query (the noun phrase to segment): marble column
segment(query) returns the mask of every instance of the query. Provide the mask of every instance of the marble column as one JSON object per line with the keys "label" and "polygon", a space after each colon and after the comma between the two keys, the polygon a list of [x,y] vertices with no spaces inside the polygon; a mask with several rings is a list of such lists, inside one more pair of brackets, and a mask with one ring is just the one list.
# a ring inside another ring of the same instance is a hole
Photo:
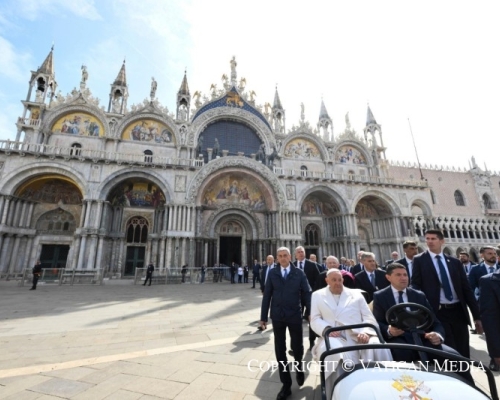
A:
{"label": "marble column", "polygon": [[95,268],[98,270],[100,270],[102,269],[102,265],[103,249],[105,241],[103,236],[100,235],[98,239],[98,247],[96,260],[96,264]]}
{"label": "marble column", "polygon": [[8,272],[9,265],[8,262],[10,259],[11,252],[10,251],[10,243],[12,239],[13,235],[13,234],[8,233],[5,237],[3,243],[0,260],[0,271],[3,272]]}
{"label": "marble column", "polygon": [[93,200],[88,200],[87,203],[86,213],[84,221],[84,227],[88,227],[89,225],[91,213],[92,212]]}
{"label": "marble column", "polygon": [[15,271],[15,267],[16,261],[18,261],[19,254],[20,237],[16,236],[14,240],[13,250],[12,251],[9,255],[10,262],[9,263],[9,274],[13,273]]}
{"label": "marble column", "polygon": [[80,270],[84,269],[84,260],[86,251],[86,247],[87,235],[82,235],[80,243],[80,249],[78,257],[77,269]]}
{"label": "marble column", "polygon": [[165,237],[161,237],[160,242],[159,256],[159,260],[158,269],[163,270],[165,269],[165,245],[166,239]]}
{"label": "marble column", "polygon": [[81,237],[77,236],[73,242],[73,244],[70,249],[70,253],[71,257],[67,263],[67,269],[72,270],[76,269],[77,265],[78,257],[80,249]]}
{"label": "marble column", "polygon": [[11,200],[11,196],[5,196],[5,202],[2,216],[1,223],[2,224],[6,224],[7,221],[7,217],[9,213],[9,207]]}

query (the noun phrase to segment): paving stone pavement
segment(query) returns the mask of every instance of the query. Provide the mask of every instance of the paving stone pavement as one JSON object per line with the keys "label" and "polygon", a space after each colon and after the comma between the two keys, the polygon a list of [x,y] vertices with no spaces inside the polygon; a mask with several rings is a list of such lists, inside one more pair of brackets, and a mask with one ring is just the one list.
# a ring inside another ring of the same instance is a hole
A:
{"label": "paving stone pavement", "polygon": [[[135,286],[129,281],[108,281],[104,286],[73,286],[39,285],[36,291],[31,291],[12,282],[0,281],[0,399],[25,400],[73,399],[78,400],[115,400],[192,399],[199,400],[274,399],[281,387],[277,372],[248,368],[249,361],[267,362],[274,360],[272,328],[262,333],[256,329],[260,311],[261,293],[249,284],[192,284]],[[300,389],[294,381],[291,399],[320,400],[319,374],[311,371]],[[471,335],[472,357],[487,364],[488,359],[484,336]],[[480,372],[473,372],[481,387],[486,387],[486,379]],[[307,327],[304,323],[305,342],[307,346]],[[312,357],[308,351],[306,361]],[[495,379],[500,384],[498,372]]]}

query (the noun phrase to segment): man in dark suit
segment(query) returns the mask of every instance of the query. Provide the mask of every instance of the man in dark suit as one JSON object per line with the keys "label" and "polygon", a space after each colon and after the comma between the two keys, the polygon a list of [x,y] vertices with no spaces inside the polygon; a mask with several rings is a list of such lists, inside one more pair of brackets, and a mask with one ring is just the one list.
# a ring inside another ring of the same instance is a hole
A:
{"label": "man in dark suit", "polygon": [[257,287],[255,285],[257,281],[260,285],[260,280],[261,266],[258,262],[258,260],[254,260],[254,263],[252,271],[253,275],[253,284],[252,288],[253,288]]}
{"label": "man in dark suit", "polygon": [[[384,339],[390,343],[416,344],[415,343],[411,334],[388,324],[386,318],[386,312],[393,306],[400,303],[410,302],[422,305],[429,309],[434,317],[434,323],[421,338],[424,346],[438,349],[442,349],[441,345],[444,341],[445,331],[441,323],[435,317],[431,307],[424,294],[420,291],[408,287],[409,279],[406,268],[402,264],[394,262],[387,266],[386,274],[386,278],[391,285],[375,293],[373,297],[373,313],[378,323]],[[418,353],[409,350],[391,349],[395,361],[413,362],[419,359]]]}
{"label": "man in dark suit", "polygon": [[397,251],[393,251],[391,254],[391,259],[386,261],[384,268],[384,269],[390,264],[396,262],[399,258],[400,257],[398,252]]}
{"label": "man in dark suit", "polygon": [[[480,278],[485,275],[493,273],[497,268],[497,263],[496,265],[497,258],[496,249],[491,246],[483,246],[480,250],[481,257],[483,260],[479,265],[475,265],[472,267],[468,276],[469,283],[474,294],[477,300],[480,301]],[[494,357],[490,355],[490,363],[489,368],[494,371],[500,371],[500,366],[494,361]],[[476,333],[474,330],[470,333]]]}
{"label": "man in dark suit", "polygon": [[473,267],[478,264],[476,264],[471,262],[470,259],[469,255],[467,252],[463,251],[459,253],[459,259],[463,266],[467,276],[469,276],[469,274],[472,268]]}
{"label": "man in dark suit", "polygon": [[386,287],[389,286],[389,282],[385,276],[385,272],[377,268],[377,266],[374,253],[364,252],[361,256],[361,262],[364,266],[364,271],[358,272],[355,276],[355,282],[356,288],[364,290],[367,294],[367,302],[370,303],[373,299],[373,293]]}
{"label": "man in dark suit", "polygon": [[499,335],[500,329],[500,269],[497,269],[494,273],[485,275],[480,278],[479,282],[481,293],[479,300],[481,317],[485,333],[488,352],[492,360],[490,363],[490,369],[498,371],[497,367],[500,365],[500,339]]}
{"label": "man in dark suit", "polygon": [[[307,278],[309,284],[312,289],[315,285],[317,280],[320,273],[320,268],[318,264],[312,261],[305,258],[305,250],[303,246],[298,246],[295,250],[295,256],[296,260],[294,264],[297,268],[301,269],[305,274]],[[315,342],[316,336],[315,332],[309,327],[309,340],[310,346],[309,350],[312,350]]]}
{"label": "man in dark suit", "polygon": [[445,241],[443,234],[439,229],[426,230],[425,237],[428,250],[414,257],[413,262],[413,274],[411,280],[412,288],[423,291],[426,296],[434,312],[445,328],[445,344],[455,349],[462,355],[469,358],[470,354],[468,325],[470,321],[467,305],[474,319],[477,332],[482,334],[482,327],[480,319],[478,306],[462,265],[458,259],[443,254],[442,249]]}
{"label": "man in dark suit", "polygon": [[[304,352],[303,341],[302,316],[302,303],[306,308],[305,315],[309,318],[311,302],[311,290],[304,272],[291,263],[291,255],[289,249],[281,246],[277,251],[279,267],[270,269],[261,306],[260,329],[266,329],[267,325],[269,309],[274,331],[274,341],[276,358],[279,364],[279,370],[280,380],[283,385],[276,400],[282,400],[291,395],[292,380],[286,354],[286,333],[287,327],[291,338],[291,346],[294,353],[295,360],[300,367]],[[299,386],[303,385],[305,378],[304,372],[299,366],[296,370],[296,378]]]}
{"label": "man in dark suit", "polygon": [[325,255],[322,260],[322,264],[320,266],[322,269],[322,271],[320,272],[327,271],[328,267],[327,269],[327,258]]}
{"label": "man in dark suit", "polygon": [[470,270],[468,278],[470,286],[472,290],[475,294],[478,300],[480,296],[479,281],[482,276],[492,273],[496,270],[496,260],[497,262],[496,249],[492,246],[483,246],[480,250],[481,258],[484,260],[478,265],[476,265]]}
{"label": "man in dark suit", "polygon": [[42,265],[39,259],[36,263],[32,270],[33,276],[32,287],[28,290],[36,290],[37,284],[38,281],[42,273]]}
{"label": "man in dark suit", "polygon": [[275,265],[274,262],[274,258],[272,255],[268,255],[265,262],[263,262],[262,270],[260,280],[260,284],[261,292],[264,293],[265,285],[266,284],[269,272]]}
{"label": "man in dark suit", "polygon": [[358,263],[350,269],[350,271],[354,276],[358,273],[364,270],[364,267],[361,260],[364,251],[360,251],[357,253]]}
{"label": "man in dark suit", "polygon": [[149,279],[149,286],[151,286],[152,281],[152,277],[154,270],[154,265],[151,263],[150,263],[147,268],[146,273],[146,278],[143,285],[146,286],[146,284],[148,281]]}
{"label": "man in dark suit", "polygon": [[418,253],[417,243],[413,241],[405,241],[403,244],[403,250],[406,256],[394,262],[401,264],[406,268],[409,280],[410,278],[411,280],[413,265],[413,260],[414,256]]}

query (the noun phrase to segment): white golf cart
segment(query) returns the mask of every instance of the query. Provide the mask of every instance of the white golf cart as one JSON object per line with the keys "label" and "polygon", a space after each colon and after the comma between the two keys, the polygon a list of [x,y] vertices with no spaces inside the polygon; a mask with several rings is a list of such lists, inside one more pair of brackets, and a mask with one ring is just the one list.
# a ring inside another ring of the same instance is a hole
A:
{"label": "white golf cart", "polygon": [[[402,303],[392,307],[386,314],[387,321],[392,325],[411,332],[417,345],[410,345],[395,343],[386,343],[380,333],[378,328],[370,324],[360,324],[330,328],[324,334],[327,351],[321,355],[321,384],[323,400],[459,400],[499,400],[497,390],[492,372],[486,366],[459,355],[423,346],[419,335],[433,323],[433,317],[428,309],[416,303]],[[325,379],[325,360],[332,355],[357,350],[378,348],[395,349],[405,349],[418,352],[421,361],[416,363],[405,363],[389,361],[379,362],[362,362],[356,365],[347,363],[342,368],[340,361],[336,370]],[[381,344],[362,344],[334,349],[330,349],[328,337],[331,332],[371,326],[377,333]],[[433,362],[426,363],[431,357],[440,357],[446,361],[448,366],[457,367],[461,365],[480,369],[486,373],[489,387],[489,394],[485,393],[473,384],[470,379],[464,379],[464,373],[445,372],[441,367],[436,368]]]}

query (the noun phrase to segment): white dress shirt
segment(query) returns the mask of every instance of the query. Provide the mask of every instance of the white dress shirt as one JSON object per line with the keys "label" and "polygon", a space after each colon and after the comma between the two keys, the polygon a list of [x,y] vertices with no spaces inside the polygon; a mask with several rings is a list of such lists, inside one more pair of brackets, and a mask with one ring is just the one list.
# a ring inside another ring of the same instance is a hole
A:
{"label": "white dress shirt", "polygon": [[436,254],[429,251],[429,255],[430,255],[434,265],[435,269],[440,280],[442,283],[441,276],[439,266],[437,262],[436,256],[439,255],[444,266],[447,274],[453,296],[453,300],[448,300],[445,296],[444,290],[441,282],[440,295],[440,304],[451,304],[455,303],[459,301],[459,299],[454,287],[449,271],[447,264],[446,256],[441,252],[440,254]]}

